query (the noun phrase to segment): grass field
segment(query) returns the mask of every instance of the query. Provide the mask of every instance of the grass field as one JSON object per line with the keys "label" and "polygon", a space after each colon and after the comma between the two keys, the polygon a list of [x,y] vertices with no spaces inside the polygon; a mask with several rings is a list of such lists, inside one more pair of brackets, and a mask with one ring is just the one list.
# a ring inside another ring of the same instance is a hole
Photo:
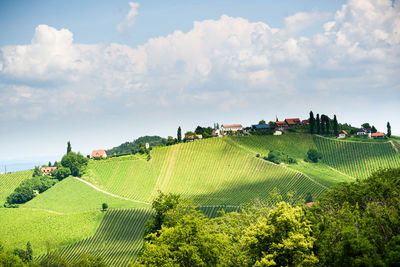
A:
{"label": "grass field", "polygon": [[15,188],[24,180],[32,177],[33,171],[31,170],[27,170],[29,171],[23,171],[4,174],[0,174],[0,205],[2,206],[6,200],[7,196],[14,191]]}
{"label": "grass field", "polygon": [[355,178],[363,179],[368,177],[372,172],[381,168],[394,167],[400,167],[400,154],[396,152],[392,144],[388,142],[384,143],[364,142],[338,141],[316,136],[314,136],[314,141],[318,149],[323,155],[322,161],[328,165],[333,167],[340,171],[349,175]]}
{"label": "grass field", "polygon": [[[252,154],[237,148],[237,144],[231,142],[231,138],[214,138],[210,139],[181,144],[168,147],[152,149],[152,160],[119,161],[113,160],[90,162],[88,175],[83,178],[96,183],[109,192],[132,199],[150,202],[154,198],[158,191],[178,193],[186,197],[193,199],[195,204],[204,205],[217,205],[224,204],[237,205],[249,202],[257,198],[265,198],[275,187],[284,195],[290,191],[294,191],[296,195],[304,196],[308,192],[312,192],[316,197],[328,188],[313,180],[288,168],[284,168],[266,161],[257,158]],[[297,152],[298,156],[303,153]]]}
{"label": "grass field", "polygon": [[102,217],[101,211],[95,212],[75,213],[63,214],[37,209],[28,209],[24,208],[10,209],[0,208],[1,227],[0,236],[0,241],[5,248],[11,249],[18,248],[25,249],[27,241],[31,241],[33,252],[35,257],[46,252],[47,247],[54,248],[62,246],[76,242],[94,233]]}
{"label": "grass field", "polygon": [[76,179],[69,177],[54,186],[25,204],[22,206],[28,208],[38,208],[51,210],[61,212],[80,212],[94,210],[100,210],[102,203],[107,203],[109,208],[109,209],[122,208],[127,208],[151,206],[135,202],[114,197],[98,191],[86,184]]}

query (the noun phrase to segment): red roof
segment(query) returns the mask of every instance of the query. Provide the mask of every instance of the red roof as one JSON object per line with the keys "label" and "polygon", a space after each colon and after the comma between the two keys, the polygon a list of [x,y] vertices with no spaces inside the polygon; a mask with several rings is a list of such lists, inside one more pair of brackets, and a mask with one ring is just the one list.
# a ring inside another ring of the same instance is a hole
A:
{"label": "red roof", "polygon": [[372,133],[371,136],[373,137],[384,136],[385,134],[381,132],[376,132],[378,133]]}
{"label": "red roof", "polygon": [[42,167],[41,170],[42,173],[45,174],[51,174],[55,169],[56,171],[57,167]]}
{"label": "red roof", "polygon": [[348,135],[348,133],[344,130],[340,131],[346,135]]}
{"label": "red roof", "polygon": [[302,119],[301,124],[305,125],[303,124],[309,124],[309,120],[303,120]]}
{"label": "red roof", "polygon": [[276,121],[275,124],[279,126],[285,126],[286,124],[286,122],[284,121]]}
{"label": "red roof", "polygon": [[310,202],[306,203],[307,208],[308,207],[311,207],[313,205],[317,203],[318,202]]}
{"label": "red roof", "polygon": [[225,128],[238,127],[242,127],[242,125],[240,124],[235,124],[231,125],[223,125],[221,126]]}
{"label": "red roof", "polygon": [[290,125],[300,124],[299,123],[301,122],[299,118],[288,118],[290,119],[285,119],[285,122]]}
{"label": "red roof", "polygon": [[104,157],[102,156],[106,154],[106,151],[104,150],[93,150],[91,154],[92,157]]}

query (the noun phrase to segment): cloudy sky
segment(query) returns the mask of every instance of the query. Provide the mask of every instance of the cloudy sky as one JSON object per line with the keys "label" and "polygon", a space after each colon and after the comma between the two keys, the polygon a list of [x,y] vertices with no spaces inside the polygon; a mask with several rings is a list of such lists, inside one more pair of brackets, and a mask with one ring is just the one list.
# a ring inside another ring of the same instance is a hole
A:
{"label": "cloudy sky", "polygon": [[393,133],[400,134],[400,2],[387,0],[359,0],[337,1],[303,0],[215,1],[211,0],[193,1],[43,1],[1,0],[0,8],[0,165],[25,160],[55,160],[65,152],[67,140],[71,140],[73,150],[88,154],[93,149],[110,148],[143,135],[175,136],[177,127],[181,125],[184,131],[195,129],[196,125],[211,126],[215,122],[222,124],[239,123],[249,125],[262,119],[269,120],[297,117],[306,118],[310,110],[330,116],[336,114],[339,120],[357,126],[368,121],[382,131],[386,131],[386,122],[390,121]]}

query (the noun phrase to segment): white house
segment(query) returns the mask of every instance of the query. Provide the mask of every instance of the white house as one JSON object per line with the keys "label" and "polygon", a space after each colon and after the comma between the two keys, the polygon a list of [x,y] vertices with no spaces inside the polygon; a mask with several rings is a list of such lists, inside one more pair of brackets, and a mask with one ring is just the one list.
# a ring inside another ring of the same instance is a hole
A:
{"label": "white house", "polygon": [[223,125],[221,126],[221,130],[223,133],[234,132],[243,131],[243,126],[240,124],[234,124],[232,125]]}
{"label": "white house", "polygon": [[348,137],[348,133],[345,131],[343,130],[339,133],[338,138],[341,139],[346,138],[347,135]]}
{"label": "white house", "polygon": [[282,131],[278,130],[276,131],[275,131],[273,135],[280,136],[278,135],[282,135]]}

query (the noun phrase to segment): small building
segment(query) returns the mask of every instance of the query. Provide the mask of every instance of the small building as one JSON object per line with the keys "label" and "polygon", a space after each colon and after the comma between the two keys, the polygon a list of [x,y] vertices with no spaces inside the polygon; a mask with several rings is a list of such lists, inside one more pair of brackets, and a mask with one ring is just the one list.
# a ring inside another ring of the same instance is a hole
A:
{"label": "small building", "polygon": [[221,127],[221,131],[225,133],[232,132],[244,131],[243,130],[243,126],[240,124],[234,124],[230,125],[222,125]]}
{"label": "small building", "polygon": [[251,128],[252,130],[259,131],[263,131],[270,130],[272,129],[269,124],[254,124],[256,125],[252,125]]}
{"label": "small building", "polygon": [[301,125],[308,125],[309,124],[309,120],[302,120],[301,123]]}
{"label": "small building", "polygon": [[285,123],[290,127],[300,125],[301,123],[300,119],[298,118],[288,118],[290,119],[285,119]]}
{"label": "small building", "polygon": [[376,132],[378,133],[372,133],[371,136],[373,139],[384,139],[386,138],[385,134],[381,132]]}
{"label": "small building", "polygon": [[193,140],[203,139],[203,136],[200,134],[196,135],[192,135],[186,137],[188,138],[186,139]]}
{"label": "small building", "polygon": [[347,137],[348,135],[349,134],[345,131],[343,130],[339,133],[338,138],[342,139]]}
{"label": "small building", "polygon": [[361,128],[356,130],[356,135],[361,135],[361,136],[365,135],[369,135],[371,132],[371,130],[366,128]]}
{"label": "small building", "polygon": [[273,135],[279,136],[282,135],[282,131],[278,130],[276,130]]}
{"label": "small building", "polygon": [[211,133],[213,137],[218,137],[216,136],[220,137],[224,135],[222,134],[220,129],[213,129]]}
{"label": "small building", "polygon": [[150,148],[149,142],[148,144],[146,141],[145,146],[145,148],[148,149]]}
{"label": "small building", "polygon": [[275,124],[275,129],[281,131],[287,130],[288,128],[288,126],[286,122],[284,121],[276,121]]}
{"label": "small building", "polygon": [[58,167],[42,167],[41,169],[42,175],[51,175],[53,171],[54,172],[57,168]]}
{"label": "small building", "polygon": [[107,154],[105,150],[93,150],[91,154],[92,159],[93,158],[97,158],[101,157],[106,158],[107,156]]}

